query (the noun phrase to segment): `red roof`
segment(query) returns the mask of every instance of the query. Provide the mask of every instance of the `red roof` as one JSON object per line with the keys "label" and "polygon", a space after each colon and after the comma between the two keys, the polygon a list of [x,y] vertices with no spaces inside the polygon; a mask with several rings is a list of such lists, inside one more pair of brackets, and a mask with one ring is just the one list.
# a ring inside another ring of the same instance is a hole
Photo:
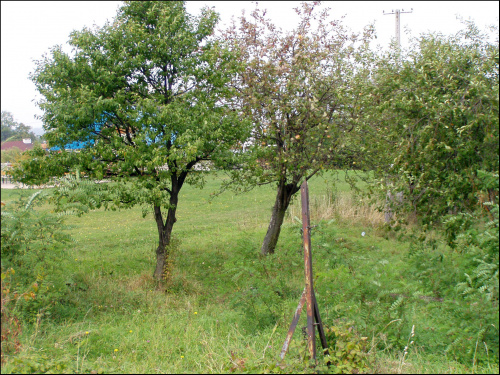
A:
{"label": "red roof", "polygon": [[19,148],[22,151],[24,151],[32,149],[34,146],[34,144],[32,143],[28,144],[23,142],[24,141],[8,141],[10,142],[5,142],[1,144],[1,149],[2,151],[15,147]]}

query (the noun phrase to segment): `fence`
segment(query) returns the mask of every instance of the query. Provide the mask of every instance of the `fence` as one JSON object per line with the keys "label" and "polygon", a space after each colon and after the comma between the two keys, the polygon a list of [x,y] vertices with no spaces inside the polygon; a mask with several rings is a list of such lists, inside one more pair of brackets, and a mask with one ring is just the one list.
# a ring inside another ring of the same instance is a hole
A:
{"label": "fence", "polygon": [[[1,185],[17,185],[22,188],[26,188],[31,186],[29,186],[14,180],[12,176],[8,175],[2,175],[1,178]],[[47,184],[41,185],[35,187],[49,187],[54,186],[59,184],[59,179],[55,177],[52,177]]]}
{"label": "fence", "polygon": [[12,178],[11,176],[6,175],[2,175],[1,178],[1,184],[12,184],[16,183]]}

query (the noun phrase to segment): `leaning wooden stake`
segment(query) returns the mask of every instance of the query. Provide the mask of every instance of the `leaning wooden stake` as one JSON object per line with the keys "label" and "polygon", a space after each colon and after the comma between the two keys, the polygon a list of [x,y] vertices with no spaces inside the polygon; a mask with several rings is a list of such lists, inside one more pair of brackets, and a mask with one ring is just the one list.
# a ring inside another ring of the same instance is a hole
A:
{"label": "leaning wooden stake", "polygon": [[301,297],[297,308],[295,312],[294,317],[291,324],[288,332],[283,346],[280,354],[280,358],[282,361],[288,349],[291,340],[299,319],[303,307],[305,303],[306,297],[306,292],[304,288],[304,291]]}
{"label": "leaning wooden stake", "polygon": [[306,305],[307,317],[307,344],[311,359],[316,360],[315,328],[317,325],[322,346],[328,354],[326,339],[320,316],[318,305],[314,293],[312,273],[312,261],[310,227],[309,201],[308,186],[306,180],[301,185],[302,218],[305,273],[305,288],[300,300],[283,346],[282,350],[279,357],[283,359],[287,351],[290,342],[298,322],[304,304]]}
{"label": "leaning wooden stake", "polygon": [[316,360],[316,349],[314,325],[314,315],[315,305],[313,299],[312,259],[311,250],[310,224],[309,201],[308,188],[306,180],[301,186],[302,218],[303,240],[304,254],[305,276],[306,305],[307,319],[307,344],[311,359]]}

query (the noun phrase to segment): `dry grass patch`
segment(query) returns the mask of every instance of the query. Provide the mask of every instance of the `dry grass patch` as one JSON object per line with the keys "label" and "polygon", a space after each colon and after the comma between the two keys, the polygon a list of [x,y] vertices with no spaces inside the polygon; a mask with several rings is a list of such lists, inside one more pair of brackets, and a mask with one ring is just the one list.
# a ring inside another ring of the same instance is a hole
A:
{"label": "dry grass patch", "polygon": [[155,285],[155,281],[151,272],[149,271],[147,272],[143,272],[142,274],[134,276],[130,278],[127,283],[127,290],[129,290],[133,291],[151,289],[151,286]]}
{"label": "dry grass patch", "polygon": [[[357,224],[365,226],[378,227],[384,225],[384,213],[377,210],[374,205],[370,205],[368,202],[358,198],[355,198],[351,192],[341,192],[337,194],[328,194],[310,197],[310,213],[312,222],[318,222],[322,220],[327,220],[336,219],[343,222],[348,222],[352,224]],[[301,204],[299,200],[295,200],[290,206],[288,210],[288,220],[292,221],[294,217],[301,218]]]}

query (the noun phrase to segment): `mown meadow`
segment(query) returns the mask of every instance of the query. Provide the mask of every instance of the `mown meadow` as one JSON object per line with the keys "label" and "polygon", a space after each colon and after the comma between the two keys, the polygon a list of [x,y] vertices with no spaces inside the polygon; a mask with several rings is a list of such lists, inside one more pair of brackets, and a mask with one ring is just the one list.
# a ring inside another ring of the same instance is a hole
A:
{"label": "mown meadow", "polygon": [[[54,288],[39,294],[54,303],[35,305],[36,298],[12,300],[9,309],[21,317],[17,349],[6,352],[1,373],[34,372],[106,373],[201,373],[310,372],[302,327],[306,326],[304,309],[291,346],[280,368],[274,368],[304,286],[304,279],[299,196],[290,207],[275,254],[262,257],[259,250],[266,231],[275,193],[269,185],[241,194],[228,191],[216,196],[222,175],[209,174],[204,189],[186,186],[180,196],[172,248],[171,274],[165,284],[159,285],[153,278],[157,233],[151,213],[143,219],[140,207],[119,211],[94,210],[80,217],[68,216],[64,220],[71,238],[58,257],[47,262],[45,280],[54,276]],[[465,255],[444,245],[436,233],[435,246],[422,248],[408,235],[384,228],[383,215],[353,193],[340,173],[337,178],[330,173],[312,179],[309,183],[312,236],[313,271],[318,304],[335,360],[333,366],[315,368],[317,372],[372,373],[498,373],[498,317],[492,314],[491,302],[461,298],[454,288],[464,277],[460,267]],[[19,195],[29,196],[37,190],[1,190],[2,210],[7,212]],[[2,276],[2,286],[15,287],[17,273]],[[44,204],[36,210],[50,213],[51,205]],[[2,293],[2,316],[4,312],[4,297]]]}

